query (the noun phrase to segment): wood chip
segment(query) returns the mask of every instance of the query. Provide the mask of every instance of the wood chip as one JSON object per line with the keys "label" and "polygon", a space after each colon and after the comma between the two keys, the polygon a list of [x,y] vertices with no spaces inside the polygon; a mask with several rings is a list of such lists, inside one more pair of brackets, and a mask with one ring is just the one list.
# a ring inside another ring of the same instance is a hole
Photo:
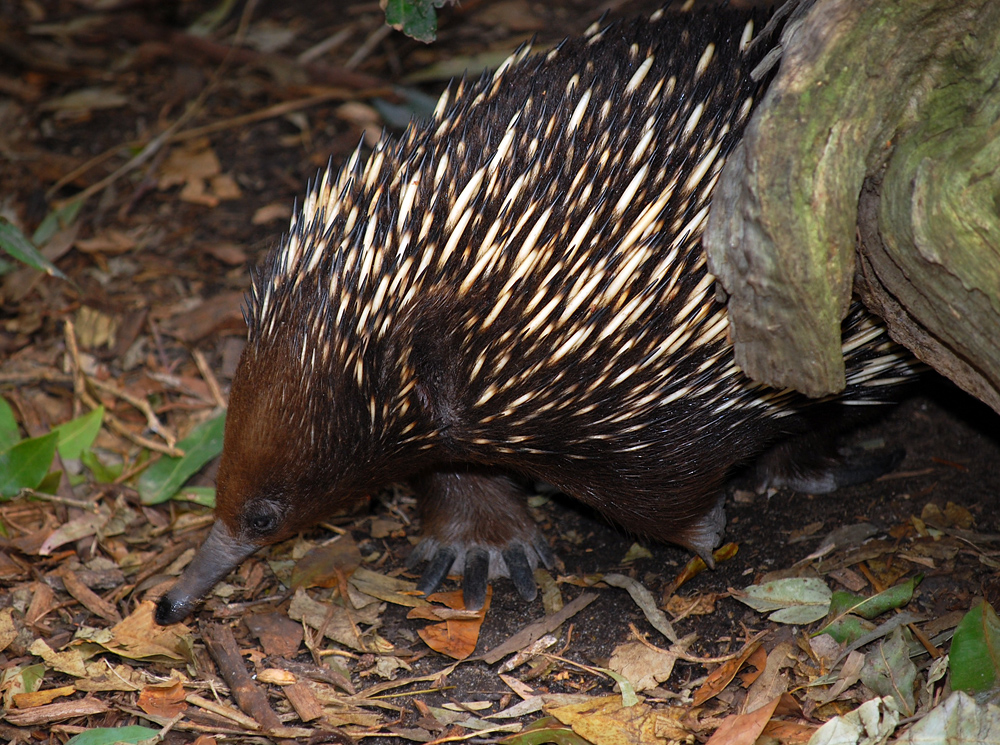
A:
{"label": "wood chip", "polygon": [[303,723],[307,723],[323,716],[324,712],[322,706],[307,684],[301,683],[285,686],[282,690],[290,702]]}
{"label": "wood chip", "polygon": [[121,623],[122,618],[113,605],[103,599],[83,583],[72,570],[64,567],[60,572],[66,591],[92,613],[113,624]]}
{"label": "wood chip", "polygon": [[8,723],[18,727],[33,727],[67,719],[104,713],[108,711],[108,705],[95,698],[87,697],[80,700],[43,705],[24,710],[8,710],[4,715]]}

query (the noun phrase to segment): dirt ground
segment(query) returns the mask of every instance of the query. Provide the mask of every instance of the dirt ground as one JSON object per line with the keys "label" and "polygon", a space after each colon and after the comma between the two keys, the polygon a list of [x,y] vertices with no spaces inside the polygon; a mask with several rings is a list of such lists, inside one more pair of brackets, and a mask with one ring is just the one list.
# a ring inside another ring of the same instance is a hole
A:
{"label": "dirt ground", "polygon": [[[50,212],[87,188],[93,191],[76,218],[43,250],[71,283],[11,264],[0,279],[0,393],[11,403],[24,434],[35,436],[82,413],[78,372],[150,401],[169,431],[182,435],[209,417],[229,385],[245,332],[239,304],[250,283],[248,271],[278,239],[306,182],[330,160],[335,164],[437,96],[449,69],[418,83],[410,77],[452,60],[460,71],[488,53],[493,60],[534,35],[542,45],[582,31],[609,10],[614,17],[644,11],[656,3],[516,0],[469,2],[443,12],[439,41],[429,47],[384,30],[377,2],[259,2],[249,18],[242,54],[226,54],[240,24],[242,5],[204,37],[190,32],[216,6],[197,0],[181,3],[0,0],[0,216],[30,236]],[[560,563],[553,574],[564,603],[592,591],[596,599],[557,628],[551,658],[535,658],[533,673],[518,672],[520,692],[498,674],[497,663],[466,662],[435,682],[452,660],[427,648],[405,607],[389,603],[379,616],[378,635],[393,646],[392,659],[406,664],[385,676],[424,680],[364,703],[372,718],[334,720],[367,742],[457,741],[473,731],[443,718],[444,704],[488,703],[476,716],[493,713],[533,694],[612,694],[615,682],[603,672],[617,647],[639,635],[660,649],[671,646],[625,590],[597,583],[602,575],[616,572],[639,580],[673,619],[678,636],[698,635],[685,651],[689,658],[718,658],[738,652],[760,632],[767,652],[786,640],[802,648],[802,628],[775,624],[733,597],[733,591],[767,579],[804,573],[827,578],[832,588],[870,594],[920,573],[924,576],[908,609],[930,622],[968,611],[979,596],[1000,607],[1000,426],[996,414],[932,375],[912,396],[852,440],[904,448],[907,456],[893,472],[873,483],[826,495],[752,494],[746,474],[729,486],[727,539],[739,545],[736,555],[669,592],[691,556],[679,548],[638,541],[557,496],[536,506]],[[15,608],[17,641],[0,650],[0,669],[16,670],[38,661],[36,639],[57,651],[68,648],[76,628],[114,626],[68,590],[60,572],[106,555],[128,568],[119,584],[94,588],[124,618],[170,585],[173,560],[205,534],[205,510],[182,500],[142,506],[132,488],[143,463],[136,442],[106,427],[96,445],[119,458],[126,472],[112,488],[78,483],[64,500],[0,502],[0,610]],[[235,578],[234,612],[216,597],[189,622],[196,665],[109,655],[148,677],[130,687],[92,692],[48,658],[43,689],[77,686],[65,694],[72,701],[99,699],[104,710],[36,720],[11,718],[11,680],[0,679],[5,707],[0,739],[54,744],[88,729],[140,723],[157,728],[173,717],[144,708],[141,691],[169,685],[171,668],[184,669],[191,690],[236,708],[202,643],[207,626],[253,611],[289,608],[255,601],[284,593],[267,558],[285,559],[292,549],[287,546],[249,560]],[[400,493],[372,500],[371,510],[339,522],[375,571],[397,574],[417,532],[414,502]],[[76,516],[74,499],[109,505],[119,497],[142,519],[112,539],[79,539],[50,556],[38,552],[44,538]],[[547,613],[541,598],[525,605],[507,582],[498,582],[478,637],[477,655],[496,647]],[[684,704],[716,664],[681,658],[669,678],[644,693],[653,703]],[[230,719],[182,715],[166,742],[191,742],[197,736],[250,742],[256,736]],[[699,710],[687,732],[703,742],[727,715],[740,710],[748,690],[735,684]],[[357,692],[382,681],[379,654],[357,651],[335,652]],[[312,727],[317,741],[338,741],[322,715],[309,724],[284,697],[282,684],[270,683],[266,695],[287,727]],[[801,709],[785,718],[814,728],[824,718],[850,710],[870,692],[856,692],[823,708],[797,697]],[[803,562],[833,530],[863,522],[874,526],[867,544],[847,543],[813,562]],[[235,640],[255,673],[276,668],[273,656],[244,623],[234,622]],[[146,433],[143,415],[125,399],[105,393],[99,398],[129,430]],[[292,659],[308,666],[331,658],[299,647]],[[43,584],[53,593],[41,615],[28,613]],[[67,354],[67,320],[72,321],[80,354],[74,363]],[[316,544],[335,534],[319,529],[306,538]],[[196,480],[211,486],[214,462]],[[513,720],[524,724],[542,716],[535,712]]]}

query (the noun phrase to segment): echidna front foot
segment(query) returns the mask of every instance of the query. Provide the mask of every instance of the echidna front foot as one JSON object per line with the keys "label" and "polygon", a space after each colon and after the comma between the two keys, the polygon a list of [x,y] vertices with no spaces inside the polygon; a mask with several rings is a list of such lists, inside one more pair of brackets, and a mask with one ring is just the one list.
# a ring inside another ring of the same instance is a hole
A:
{"label": "echidna front foot", "polygon": [[540,564],[551,568],[553,559],[549,546],[527,512],[524,490],[506,474],[464,467],[426,473],[417,483],[425,537],[410,555],[408,563],[411,567],[423,561],[429,562],[418,584],[418,589],[426,595],[434,591],[449,573],[463,575],[463,599],[467,609],[476,610],[484,606],[489,580],[499,577],[509,577],[522,598],[530,602],[538,595],[533,573]]}

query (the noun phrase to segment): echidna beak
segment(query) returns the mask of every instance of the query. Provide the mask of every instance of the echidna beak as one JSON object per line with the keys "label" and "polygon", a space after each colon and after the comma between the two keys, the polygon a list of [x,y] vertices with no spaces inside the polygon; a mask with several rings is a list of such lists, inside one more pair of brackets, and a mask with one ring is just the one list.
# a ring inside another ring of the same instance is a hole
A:
{"label": "echidna beak", "polygon": [[197,603],[225,576],[258,548],[256,544],[240,541],[232,536],[221,521],[217,520],[207,538],[176,584],[158,600],[155,616],[156,622],[161,625],[177,623],[187,617]]}

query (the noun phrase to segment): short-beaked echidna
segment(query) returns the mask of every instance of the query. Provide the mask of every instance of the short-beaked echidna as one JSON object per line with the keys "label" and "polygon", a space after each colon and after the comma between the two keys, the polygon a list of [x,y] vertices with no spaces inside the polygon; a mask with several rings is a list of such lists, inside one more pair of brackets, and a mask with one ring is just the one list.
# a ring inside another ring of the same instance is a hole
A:
{"label": "short-beaked echidna", "polygon": [[[177,584],[161,599],[156,616],[161,623],[178,621],[230,570],[258,547],[292,536],[395,480],[416,483],[426,537],[414,556],[431,560],[421,589],[434,588],[449,570],[464,574],[467,606],[481,606],[490,576],[510,576],[523,596],[534,597],[533,566],[549,560],[548,546],[527,512],[523,480],[542,480],[589,505],[632,532],[676,542],[708,558],[724,527],[720,490],[728,473],[789,430],[812,403],[796,393],[754,385],[734,364],[725,305],[717,300],[700,241],[718,174],[769,80],[750,77],[772,42],[751,43],[765,18],[715,8],[680,19],[664,14],[610,25],[532,57],[525,48],[477,83],[460,82],[442,96],[432,121],[412,124],[398,140],[381,143],[363,164],[360,149],[340,172],[324,172],[293,217],[289,232],[254,279],[247,312],[249,338],[232,385],[213,531]],[[858,308],[845,322],[847,385],[839,403],[871,401],[912,372],[910,357],[889,341],[884,329]]]}

